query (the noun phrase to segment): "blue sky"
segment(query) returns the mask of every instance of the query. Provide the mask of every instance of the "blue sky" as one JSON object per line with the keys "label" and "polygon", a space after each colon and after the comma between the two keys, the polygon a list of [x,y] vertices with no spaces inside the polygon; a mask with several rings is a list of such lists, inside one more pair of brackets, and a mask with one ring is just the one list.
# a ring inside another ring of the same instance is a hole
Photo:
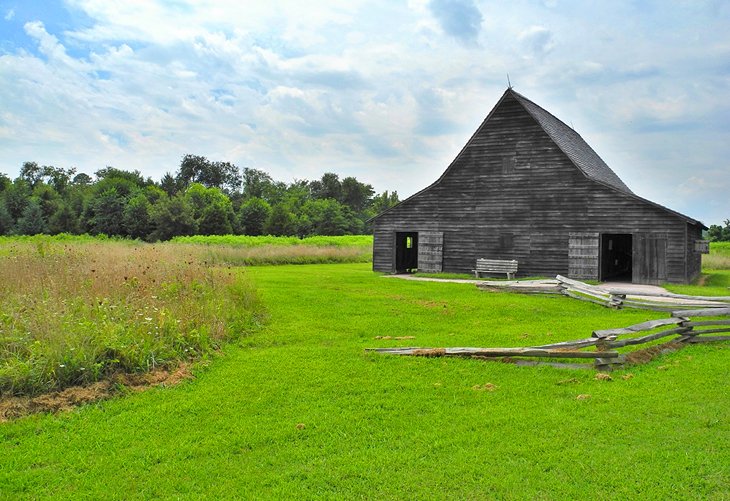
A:
{"label": "blue sky", "polygon": [[103,0],[31,1],[0,0],[0,171],[15,178],[24,160],[76,169],[90,174],[106,165],[137,170],[155,179],[178,168],[181,156],[191,153],[268,171],[276,180],[315,179],[327,170],[409,196],[437,179],[505,91],[508,73],[515,89],[575,128],[635,193],[709,224],[720,224],[730,212],[730,1],[489,1],[467,0],[349,1],[345,2],[149,0],[110,2]]}

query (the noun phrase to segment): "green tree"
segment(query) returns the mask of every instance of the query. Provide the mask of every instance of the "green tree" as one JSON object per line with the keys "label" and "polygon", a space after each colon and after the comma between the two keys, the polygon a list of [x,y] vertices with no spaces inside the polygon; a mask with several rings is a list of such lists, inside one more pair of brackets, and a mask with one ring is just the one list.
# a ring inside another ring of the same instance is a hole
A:
{"label": "green tree", "polygon": [[74,234],[79,232],[79,227],[78,216],[68,203],[64,202],[61,202],[57,209],[50,217],[48,221],[48,230],[50,234],[66,233],[70,233]]}
{"label": "green tree", "polygon": [[274,189],[274,182],[270,175],[263,171],[251,168],[243,168],[243,175],[242,188],[244,198],[260,198],[269,201]]}
{"label": "green tree", "polygon": [[270,217],[272,210],[271,206],[264,200],[258,197],[253,197],[245,201],[241,206],[239,213],[239,220],[242,232],[247,235],[260,235],[264,234],[264,228],[269,217]]}
{"label": "green tree", "polygon": [[724,221],[724,227],[719,225],[710,225],[710,226],[707,232],[708,239],[711,241],[730,241],[730,219]]}
{"label": "green tree", "polygon": [[171,197],[177,194],[180,190],[177,182],[175,178],[168,172],[163,175],[160,182],[159,186],[167,195]]}
{"label": "green tree", "polygon": [[2,193],[11,183],[12,182],[8,176],[2,173],[0,173],[0,193]]}
{"label": "green tree", "polygon": [[52,166],[43,166],[42,171],[44,181],[54,189],[58,194],[63,194],[68,186],[71,184],[71,180],[76,172],[75,168],[64,169]]}
{"label": "green tree", "polygon": [[30,198],[22,214],[17,223],[16,230],[18,234],[27,235],[33,235],[45,233],[47,230],[46,223],[41,206],[38,200],[34,198]]}
{"label": "green tree", "polygon": [[324,174],[320,180],[311,182],[310,187],[312,198],[317,199],[325,199],[329,198],[338,201],[342,201],[342,185],[337,174],[328,172]]}
{"label": "green tree", "polygon": [[360,183],[355,177],[347,177],[342,180],[341,186],[342,192],[342,197],[341,202],[345,205],[351,208],[354,212],[359,212],[365,209],[369,203],[374,193],[372,185]]}
{"label": "green tree", "polygon": [[[215,214],[220,213],[224,214],[228,222],[224,227],[229,229],[227,233],[231,233],[236,222],[235,213],[230,199],[219,189],[215,187],[208,188],[199,183],[193,183],[186,191],[184,196],[189,203],[193,208],[195,218],[200,226],[204,216],[209,207],[216,206],[216,208],[209,211],[208,218],[217,217]],[[215,229],[206,224],[205,229],[210,230]],[[211,234],[221,234],[217,232],[222,230],[222,228],[216,228],[217,233]]]}
{"label": "green tree", "polygon": [[145,186],[154,184],[150,178],[145,179],[138,170],[128,171],[109,166],[106,167],[95,172],[95,175],[99,181],[110,179],[123,179],[128,181],[134,185],[141,188]]}
{"label": "green tree", "polygon": [[155,229],[150,238],[151,241],[163,240],[168,240],[174,236],[185,235],[192,235],[196,234],[197,226],[194,216],[193,208],[183,195],[179,194],[177,196],[160,200],[153,208],[151,212],[152,221],[154,225]]}
{"label": "green tree", "polygon": [[140,193],[142,193],[149,202],[153,205],[162,199],[168,197],[167,193],[156,185],[148,185],[142,189]]}
{"label": "green tree", "polygon": [[231,214],[230,200],[227,204],[216,202],[211,204],[206,207],[200,219],[198,229],[198,233],[204,235],[224,235],[233,233],[230,214]]}
{"label": "green tree", "polygon": [[264,233],[277,236],[289,236],[296,235],[297,231],[295,215],[290,211],[288,207],[282,204],[273,206],[271,213],[264,227]]}
{"label": "green tree", "polygon": [[[342,206],[335,199],[325,199],[321,200],[309,200],[303,207],[302,213],[306,216],[306,221],[309,227],[308,234],[317,235],[344,235],[347,231],[348,227],[348,223],[342,212]],[[306,228],[300,227],[300,232]]]}
{"label": "green tree", "polygon": [[390,192],[386,190],[382,193],[373,197],[371,204],[372,216],[376,215],[399,203],[399,199],[397,191]]}
{"label": "green tree", "polygon": [[11,184],[7,186],[4,192],[5,204],[6,208],[15,222],[20,218],[25,208],[28,204],[31,193],[28,183],[20,177],[14,180]]}
{"label": "green tree", "polygon": [[152,233],[153,229],[151,214],[152,205],[146,197],[144,192],[140,191],[134,196],[128,200],[123,210],[123,227],[126,234],[132,238],[139,239],[145,239]]}
{"label": "green tree", "polygon": [[194,183],[199,183],[207,187],[214,187],[219,189],[228,193],[233,193],[240,189],[242,180],[238,167],[229,162],[221,161],[210,162],[206,157],[188,154],[182,158],[179,170],[175,179],[178,189],[183,189]]}
{"label": "green tree", "polygon": [[35,187],[35,185],[41,181],[43,177],[43,168],[35,162],[28,161],[23,163],[20,171],[19,176],[31,189]]}
{"label": "green tree", "polygon": [[6,207],[4,197],[0,196],[0,235],[6,235],[10,234],[13,228],[13,219]]}
{"label": "green tree", "polygon": [[111,187],[92,199],[89,203],[85,211],[84,217],[88,231],[93,234],[97,234],[116,235],[121,236],[125,235],[123,223],[123,213],[127,197],[118,193],[115,187]]}
{"label": "green tree", "polygon": [[49,220],[52,215],[57,211],[61,203],[61,197],[53,187],[43,182],[38,182],[33,189],[32,196],[38,200],[46,220]]}
{"label": "green tree", "polygon": [[77,186],[87,186],[91,184],[92,184],[93,180],[88,174],[82,173],[80,173],[75,176],[74,177],[71,184]]}

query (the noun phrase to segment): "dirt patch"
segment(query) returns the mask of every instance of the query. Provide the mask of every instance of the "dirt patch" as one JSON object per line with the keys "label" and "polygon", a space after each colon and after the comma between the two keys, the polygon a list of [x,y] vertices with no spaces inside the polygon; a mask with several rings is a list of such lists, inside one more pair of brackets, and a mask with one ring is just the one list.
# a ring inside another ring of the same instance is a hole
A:
{"label": "dirt patch", "polygon": [[97,382],[86,386],[77,386],[33,397],[7,397],[0,399],[0,422],[4,422],[31,414],[48,412],[53,413],[70,410],[78,406],[108,398],[127,391],[138,392],[157,386],[173,386],[193,377],[188,364],[184,364],[171,371],[167,370],[157,370],[149,373],[139,374],[116,374],[110,380]]}
{"label": "dirt patch", "polygon": [[431,308],[444,309],[448,308],[448,304],[442,301],[422,300],[416,300],[415,303],[426,308]]}
{"label": "dirt patch", "polygon": [[646,363],[664,354],[676,351],[686,346],[686,344],[678,341],[672,341],[659,345],[650,347],[632,352],[626,355],[626,362],[633,365]]}
{"label": "dirt patch", "polygon": [[710,276],[702,273],[698,279],[697,278],[696,285],[701,286],[706,286],[707,284],[707,282],[710,277]]}
{"label": "dirt patch", "polygon": [[417,356],[432,357],[440,357],[445,355],[446,350],[442,348],[438,349],[421,349],[413,350],[413,355]]}

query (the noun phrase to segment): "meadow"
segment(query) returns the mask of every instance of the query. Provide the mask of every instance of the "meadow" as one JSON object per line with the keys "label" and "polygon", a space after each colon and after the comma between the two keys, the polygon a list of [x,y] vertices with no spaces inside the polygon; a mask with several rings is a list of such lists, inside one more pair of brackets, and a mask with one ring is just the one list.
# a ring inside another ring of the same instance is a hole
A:
{"label": "meadow", "polygon": [[[584,337],[593,329],[623,326],[664,315],[645,311],[611,310],[566,298],[482,292],[467,284],[404,281],[373,274],[368,263],[223,268],[233,281],[247,283],[266,312],[266,322],[221,342],[213,363],[193,366],[194,379],[172,387],[160,387],[80,407],[70,412],[34,415],[0,424],[0,498],[143,498],[454,499],[556,499],[598,497],[602,499],[726,499],[730,494],[727,457],[730,452],[730,394],[727,390],[727,344],[694,345],[643,364],[612,373],[611,380],[597,380],[593,371],[518,366],[478,360],[386,356],[364,351],[371,346],[517,346]],[[204,266],[207,274],[224,271]]]}
{"label": "meadow", "polygon": [[224,237],[193,237],[175,242],[152,245],[134,241],[84,236],[61,235],[54,237],[47,236],[0,238],[0,396],[36,395],[70,386],[94,383],[120,373],[133,374],[176,367],[179,363],[200,360],[218,350],[222,344],[255,328],[264,315],[255,291],[243,276],[231,270],[233,265],[301,263],[360,262],[369,260],[372,237],[319,237],[302,241],[279,237]]}

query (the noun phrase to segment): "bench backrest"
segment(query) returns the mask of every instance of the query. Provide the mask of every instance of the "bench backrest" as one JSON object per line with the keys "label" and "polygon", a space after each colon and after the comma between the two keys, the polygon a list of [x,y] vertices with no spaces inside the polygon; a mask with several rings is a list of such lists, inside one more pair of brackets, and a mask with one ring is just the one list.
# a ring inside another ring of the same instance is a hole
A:
{"label": "bench backrest", "polygon": [[518,261],[514,260],[481,259],[477,259],[476,267],[477,271],[484,271],[503,272],[505,273],[510,272],[512,273],[518,271]]}

